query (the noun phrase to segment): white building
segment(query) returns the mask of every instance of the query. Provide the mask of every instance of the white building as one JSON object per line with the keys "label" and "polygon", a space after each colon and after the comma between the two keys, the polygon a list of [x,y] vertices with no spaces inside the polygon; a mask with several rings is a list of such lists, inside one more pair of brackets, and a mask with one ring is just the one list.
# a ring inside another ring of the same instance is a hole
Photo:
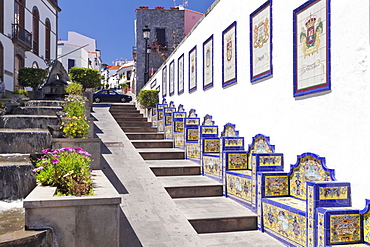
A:
{"label": "white building", "polygon": [[135,62],[133,61],[120,61],[113,66],[109,66],[101,72],[104,78],[102,84],[106,85],[108,84],[110,89],[111,88],[119,88],[119,84],[123,83],[127,83],[131,88],[133,77],[135,66]]}
{"label": "white building", "polygon": [[18,88],[17,74],[20,68],[25,67],[30,67],[47,68],[48,62],[54,60],[57,55],[57,31],[58,14],[61,10],[58,6],[58,0],[35,0],[31,1],[19,0],[0,0],[0,75],[5,83],[6,90],[12,91]]}
{"label": "white building", "polygon": [[83,68],[87,68],[96,69],[100,71],[102,61],[100,54],[100,50],[97,50],[97,44],[96,40],[80,34],[79,33],[68,31],[68,40],[65,41],[61,40],[58,41],[58,60],[61,61],[65,69],[68,70],[73,67]]}
{"label": "white building", "polygon": [[[295,164],[298,155],[307,152],[315,153],[326,158],[326,166],[335,169],[336,178],[340,181],[351,182],[353,205],[358,208],[363,208],[365,198],[370,199],[369,164],[365,158],[370,146],[370,116],[368,108],[370,104],[369,69],[369,0],[359,0],[355,2],[329,0],[329,7],[321,4],[327,1],[317,1],[304,7],[307,0],[287,1],[272,1],[271,16],[255,19],[251,18],[253,13],[259,18],[257,9],[264,4],[266,0],[247,1],[241,0],[228,1],[224,0],[216,0],[204,17],[158,70],[143,89],[159,89],[168,102],[173,101],[177,107],[181,103],[188,113],[193,107],[201,119],[208,113],[221,129],[228,122],[234,123],[247,144],[250,144],[253,136],[260,133],[270,137],[278,152],[284,153],[285,168],[289,169],[289,164]],[[309,30],[313,31],[317,39],[308,44]],[[266,47],[261,53],[254,47]],[[260,67],[259,73],[257,64],[263,64],[268,67]],[[262,61],[270,62],[272,67]],[[270,28],[264,26],[271,23]],[[266,18],[272,22],[265,22]]]}

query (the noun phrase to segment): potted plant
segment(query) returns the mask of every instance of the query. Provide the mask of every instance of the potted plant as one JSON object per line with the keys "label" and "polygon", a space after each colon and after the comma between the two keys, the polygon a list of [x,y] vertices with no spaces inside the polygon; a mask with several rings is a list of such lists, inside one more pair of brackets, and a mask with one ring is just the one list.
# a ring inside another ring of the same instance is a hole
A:
{"label": "potted plant", "polygon": [[82,95],[82,85],[76,82],[67,85],[66,91],[68,94],[65,98],[62,115],[60,115],[61,120],[61,126],[59,127],[63,132],[63,138],[58,138],[61,136],[55,136],[52,140],[52,148],[57,149],[65,147],[81,147],[92,154],[92,161],[91,165],[92,169],[100,169],[100,164],[101,154],[100,150],[101,140],[98,138],[94,138],[94,129],[93,122],[88,120],[86,116],[87,114],[85,103],[86,99]]}
{"label": "potted plant", "polygon": [[148,9],[148,6],[140,6],[139,9]]}
{"label": "potted plant", "polygon": [[[33,160],[36,167],[33,172],[36,174],[38,185],[23,201],[23,206],[25,209],[25,226],[27,230],[53,229],[53,237],[59,246],[70,246],[72,242],[74,246],[119,246],[120,208],[121,198],[102,171],[91,171],[89,167],[91,158],[90,154],[78,147],[74,148],[65,147],[60,149],[46,149],[42,151],[42,156]],[[70,233],[72,228],[73,234]]]}
{"label": "potted plant", "polygon": [[151,108],[157,106],[155,105],[159,103],[159,96],[158,98],[159,91],[155,90],[141,90],[138,95],[137,97],[137,101],[140,103],[140,107],[144,109],[144,117],[145,115],[147,117],[151,115],[149,113]]}
{"label": "potted plant", "polygon": [[122,83],[118,85],[121,86],[122,89],[122,93],[125,94],[126,94],[129,87],[130,86],[126,83]]}
{"label": "potted plant", "polygon": [[156,6],[155,9],[164,9],[164,7],[162,6]]}
{"label": "potted plant", "polygon": [[74,148],[66,147],[59,149],[48,149],[42,150],[43,156],[35,160],[32,160],[36,167],[33,171],[36,176],[36,180],[39,185],[56,187],[56,196],[72,196],[93,195],[90,165],[91,159],[91,154],[90,154],[79,147]]}

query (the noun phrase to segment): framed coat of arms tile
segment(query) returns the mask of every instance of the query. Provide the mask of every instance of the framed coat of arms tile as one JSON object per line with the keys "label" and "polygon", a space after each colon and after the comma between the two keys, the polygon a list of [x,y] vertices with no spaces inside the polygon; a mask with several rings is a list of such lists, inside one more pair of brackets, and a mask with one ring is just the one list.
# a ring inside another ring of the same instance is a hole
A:
{"label": "framed coat of arms tile", "polygon": [[164,66],[162,70],[162,95],[164,98],[167,94],[167,66]]}
{"label": "framed coat of arms tile", "polygon": [[330,66],[330,0],[310,0],[293,11],[293,28],[294,32],[293,37],[294,61],[294,97],[301,96],[322,91],[327,91],[331,89]]}
{"label": "framed coat of arms tile", "polygon": [[235,20],[229,27],[228,27],[223,31],[222,36],[222,86],[225,87],[234,83],[237,82],[237,57],[236,26],[237,24]]}
{"label": "framed coat of arms tile", "polygon": [[251,52],[250,61],[250,74],[251,82],[254,82],[272,75],[273,66],[272,65],[272,2],[273,1],[269,0],[261,6],[250,15],[250,54]]}
{"label": "framed coat of arms tile", "polygon": [[213,35],[207,39],[203,44],[203,88],[204,90],[213,86]]}
{"label": "framed coat of arms tile", "polygon": [[195,91],[197,88],[197,56],[196,51],[197,53],[197,48],[195,45],[194,49],[193,47],[189,53],[189,92]]}
{"label": "framed coat of arms tile", "polygon": [[178,68],[177,74],[178,78],[178,93],[179,95],[183,93],[184,91],[184,54],[182,54],[178,59],[178,64],[177,62]]}

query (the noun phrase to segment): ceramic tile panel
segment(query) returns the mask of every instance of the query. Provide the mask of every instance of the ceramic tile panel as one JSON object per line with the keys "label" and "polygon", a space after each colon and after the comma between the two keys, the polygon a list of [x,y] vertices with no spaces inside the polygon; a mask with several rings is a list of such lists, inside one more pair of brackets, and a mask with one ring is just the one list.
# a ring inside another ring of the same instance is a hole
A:
{"label": "ceramic tile panel", "polygon": [[280,205],[280,207],[288,209],[288,208],[292,208],[289,210],[294,211],[293,209],[295,209],[299,210],[301,215],[306,214],[306,202],[302,200],[291,197],[278,197],[276,198],[270,198],[266,199],[266,202],[277,205]]}
{"label": "ceramic tile panel", "polygon": [[243,170],[248,168],[247,165],[247,156],[246,152],[227,152],[226,155],[227,165],[226,169],[229,170]]}
{"label": "ceramic tile panel", "polygon": [[370,243],[370,212],[367,213],[363,215],[363,219],[364,223],[363,222],[364,234],[364,241],[368,243]]}
{"label": "ceramic tile panel", "polygon": [[258,134],[252,138],[252,143],[248,145],[248,169],[252,169],[252,155],[255,153],[273,153],[274,151],[274,146],[269,144],[269,137],[265,136],[261,134]]}
{"label": "ceramic tile panel", "polygon": [[225,87],[237,82],[237,50],[236,52],[237,46],[237,34],[236,21],[223,31],[222,36],[222,86]]}
{"label": "ceramic tile panel", "polygon": [[293,50],[294,58],[293,62],[294,72],[294,95],[295,97],[331,89],[330,62],[330,0],[310,0],[305,3],[293,11]]}
{"label": "ceramic tile panel", "polygon": [[199,119],[197,118],[185,118],[185,124],[188,125],[199,125]]}
{"label": "ceramic tile panel", "polygon": [[262,176],[263,175],[259,174],[257,176],[257,211],[257,218],[258,228],[261,232],[263,228],[262,213],[262,191],[261,193],[262,187]]}
{"label": "ceramic tile panel", "polygon": [[290,180],[290,195],[302,199],[306,200],[306,181],[332,181],[333,174],[333,170],[327,169],[323,163],[325,159],[318,156],[310,153],[306,153],[298,157],[297,163],[291,167]]}
{"label": "ceramic tile panel", "polygon": [[262,204],[264,229],[272,231],[277,237],[289,242],[293,242],[297,246],[306,246],[306,217],[271,204],[263,202]]}
{"label": "ceramic tile panel", "polygon": [[186,143],[186,157],[189,159],[200,159],[200,147],[199,143]]}
{"label": "ceramic tile panel", "polygon": [[186,136],[187,136],[186,140],[189,141],[198,141],[199,139],[199,129],[195,128],[197,129],[188,128],[186,131]]}
{"label": "ceramic tile panel", "polygon": [[204,90],[209,88],[213,86],[213,79],[214,74],[213,70],[214,68],[213,63],[214,59],[213,50],[213,35],[211,35],[203,44],[203,88]]}
{"label": "ceramic tile panel", "polygon": [[320,200],[324,200],[341,199],[347,199],[348,197],[348,187],[320,187],[320,197],[319,195]]}
{"label": "ceramic tile panel", "polygon": [[272,2],[273,1],[269,0],[261,6],[255,11],[250,15],[250,72],[251,82],[254,82],[269,76],[272,75]]}
{"label": "ceramic tile panel", "polygon": [[184,130],[184,122],[182,121],[175,121],[174,130],[174,132],[183,132]]}
{"label": "ceramic tile panel", "polygon": [[214,121],[212,121],[212,116],[207,114],[204,118],[202,125],[205,126],[210,126],[214,125]]}
{"label": "ceramic tile panel", "polygon": [[197,118],[196,110],[195,109],[192,109],[189,111],[188,118]]}
{"label": "ceramic tile panel", "polygon": [[288,196],[289,194],[289,183],[288,176],[266,176],[264,177],[265,181],[265,196],[268,197],[284,196]]}
{"label": "ceramic tile panel", "polygon": [[307,228],[307,246],[310,247],[314,247],[315,245],[315,219],[315,203],[314,190],[314,186],[312,185],[307,185],[307,215],[308,219]]}
{"label": "ceramic tile panel", "polygon": [[236,131],[235,129],[235,125],[230,123],[226,123],[228,124],[224,125],[224,129],[221,134],[222,137],[235,137],[239,136],[239,131]]}
{"label": "ceramic tile panel", "polygon": [[157,127],[157,109],[158,108],[154,107],[152,109],[152,127]]}
{"label": "ceramic tile panel", "polygon": [[174,146],[177,148],[183,148],[185,146],[185,142],[184,135],[182,132],[176,132],[178,133],[174,133]]}
{"label": "ceramic tile panel", "polygon": [[210,139],[206,138],[208,139],[203,139],[203,153],[209,153],[207,154],[217,153],[219,154],[221,150],[221,148],[220,139]]}
{"label": "ceramic tile panel", "polygon": [[202,163],[204,175],[210,177],[219,181],[222,181],[222,161],[220,157],[220,156],[203,155],[202,158]]}
{"label": "ceramic tile panel", "polygon": [[325,247],[325,231],[326,231],[324,219],[324,214],[320,213],[318,213],[317,216],[317,246],[320,247]]}
{"label": "ceramic tile panel", "polygon": [[201,134],[202,136],[207,135],[218,135],[218,127],[216,126],[201,126]]}
{"label": "ceramic tile panel", "polygon": [[241,176],[241,174],[233,173],[229,173],[229,171],[226,175],[227,192],[227,196],[245,203],[248,205],[252,204],[251,203],[251,190],[252,192],[251,183],[251,177],[249,176]]}
{"label": "ceramic tile panel", "polygon": [[361,231],[360,214],[346,214],[344,215],[330,215],[330,233],[329,240],[331,244],[342,243],[349,243],[361,240]]}

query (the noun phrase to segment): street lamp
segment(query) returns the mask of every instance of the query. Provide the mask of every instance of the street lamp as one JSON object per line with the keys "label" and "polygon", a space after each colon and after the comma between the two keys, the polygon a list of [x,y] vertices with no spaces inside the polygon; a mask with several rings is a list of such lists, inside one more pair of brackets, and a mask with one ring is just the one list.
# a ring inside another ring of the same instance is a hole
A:
{"label": "street lamp", "polygon": [[145,65],[144,74],[144,85],[149,80],[148,73],[148,40],[150,36],[150,32],[151,30],[147,27],[149,26],[144,26],[146,27],[142,30],[143,32],[143,36],[145,40],[145,62],[144,67]]}

